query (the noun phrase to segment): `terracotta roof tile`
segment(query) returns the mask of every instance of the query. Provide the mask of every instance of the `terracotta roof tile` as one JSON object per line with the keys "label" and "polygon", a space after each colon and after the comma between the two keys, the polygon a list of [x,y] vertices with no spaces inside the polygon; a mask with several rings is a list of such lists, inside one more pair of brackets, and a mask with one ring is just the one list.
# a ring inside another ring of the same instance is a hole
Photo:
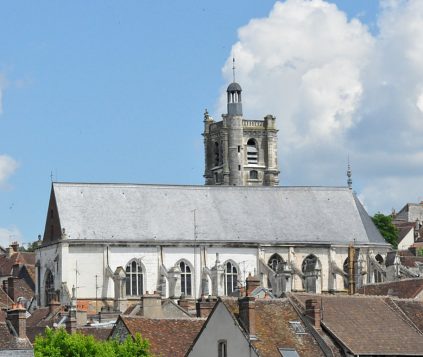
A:
{"label": "terracotta roof tile", "polygon": [[150,342],[151,352],[155,355],[166,357],[183,357],[188,350],[192,343],[204,324],[205,319],[153,319],[141,317],[132,317],[120,315],[120,317],[128,328],[132,336],[139,333]]}
{"label": "terracotta roof tile", "polygon": [[[423,354],[423,337],[421,332],[415,328],[405,316],[388,305],[383,298],[371,296],[336,296],[304,294],[293,294],[303,305],[306,299],[313,297],[322,303],[322,324],[326,330],[354,354],[365,355],[381,354],[418,355]],[[395,333],[388,333],[387,327],[395,328]]]}
{"label": "terracotta roof tile", "polygon": [[417,279],[407,279],[396,281],[373,284],[369,284],[362,287],[356,291],[360,294],[368,295],[389,296],[395,296],[399,298],[414,298],[423,291],[423,278],[419,278]]}
{"label": "terracotta roof tile", "polygon": [[2,322],[0,322],[0,350],[5,350],[9,349],[13,350],[26,349],[32,349],[32,346],[27,338],[17,338],[10,332],[8,327],[7,327],[6,323]]}
{"label": "terracotta roof tile", "polygon": [[325,356],[314,338],[309,333],[303,334],[297,334],[291,326],[290,321],[298,321],[304,327],[298,315],[292,306],[288,299],[276,299],[274,300],[256,300],[256,333],[258,340],[253,341],[253,346],[259,351],[260,356],[271,357],[281,357],[278,348],[294,348],[300,356],[309,357]]}
{"label": "terracotta roof tile", "polygon": [[112,328],[113,327],[101,328],[84,326],[84,327],[77,328],[77,332],[79,332],[85,335],[89,335],[93,336],[96,340],[104,341],[107,340],[110,335]]}
{"label": "terracotta roof tile", "polygon": [[5,308],[10,307],[13,302],[13,301],[1,287],[0,290],[0,308]]}

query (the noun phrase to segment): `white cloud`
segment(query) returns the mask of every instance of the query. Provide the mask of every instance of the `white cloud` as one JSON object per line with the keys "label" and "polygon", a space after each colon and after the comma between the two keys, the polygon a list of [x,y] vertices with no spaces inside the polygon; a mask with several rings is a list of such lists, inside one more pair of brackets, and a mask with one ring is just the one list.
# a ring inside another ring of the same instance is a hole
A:
{"label": "white cloud", "polygon": [[0,155],[0,187],[5,186],[8,178],[15,172],[18,167],[18,164],[14,159],[7,155]]}
{"label": "white cloud", "polygon": [[[292,185],[345,185],[346,156],[350,153],[353,165],[353,177],[371,213],[378,210],[388,212],[393,207],[399,208],[407,201],[417,201],[423,193],[417,182],[423,182],[423,46],[423,0],[382,0],[379,18],[379,33],[375,36],[357,19],[348,20],[347,16],[334,5],[321,0],[288,0],[276,3],[268,17],[252,20],[239,30],[239,41],[233,45],[232,53],[223,68],[225,79],[231,80],[232,55],[236,57],[236,75],[243,88],[244,111],[247,117],[260,118],[270,112],[278,117],[280,154],[281,183]],[[219,104],[219,110],[225,112],[225,96],[223,92]],[[405,185],[416,185],[404,190]]]}
{"label": "white cloud", "polygon": [[22,235],[18,228],[17,227],[5,228],[1,228],[0,226],[0,245],[4,248],[8,247],[13,241],[21,242],[22,240]]}

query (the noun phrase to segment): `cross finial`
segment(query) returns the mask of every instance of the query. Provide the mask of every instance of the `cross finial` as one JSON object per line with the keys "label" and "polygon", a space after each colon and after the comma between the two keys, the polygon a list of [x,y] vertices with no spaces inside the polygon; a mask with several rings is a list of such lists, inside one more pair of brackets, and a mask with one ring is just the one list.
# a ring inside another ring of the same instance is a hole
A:
{"label": "cross finial", "polygon": [[233,68],[232,66],[233,74],[233,81],[235,84],[235,59],[233,56]]}
{"label": "cross finial", "polygon": [[351,191],[352,187],[352,172],[350,163],[349,154],[348,155],[348,160],[347,158],[348,163],[347,168],[347,175],[348,179],[347,180],[348,187]]}

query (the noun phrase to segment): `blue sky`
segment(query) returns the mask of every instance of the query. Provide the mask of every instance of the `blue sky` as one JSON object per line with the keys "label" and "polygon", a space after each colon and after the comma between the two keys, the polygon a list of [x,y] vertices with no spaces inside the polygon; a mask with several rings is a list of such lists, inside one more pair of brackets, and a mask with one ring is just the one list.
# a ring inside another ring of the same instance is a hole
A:
{"label": "blue sky", "polygon": [[[221,97],[229,78],[227,64],[236,43],[244,44],[238,29],[248,30],[252,19],[267,19],[275,5],[274,0],[217,2],[193,1],[79,1],[65,2],[39,1],[1,2],[0,7],[0,85],[2,97],[2,112],[0,116],[0,156],[6,157],[3,178],[0,171],[0,244],[7,244],[8,240],[32,241],[43,232],[51,182],[50,174],[57,181],[203,184],[202,114],[207,107],[216,119],[221,113]],[[286,180],[284,174],[287,149],[280,150],[281,183],[292,185],[345,185],[346,154],[348,150],[355,166],[354,158],[363,159],[361,155],[356,155],[352,144],[333,161],[327,157],[318,168],[315,159],[307,165],[309,176],[292,164],[287,164]],[[368,36],[377,38],[380,29],[376,23],[381,11],[377,0],[331,1],[339,7],[328,14],[345,13],[349,21],[355,17],[367,30]],[[247,104],[251,78],[243,68],[243,58],[241,54],[237,60],[240,82],[245,78],[244,108],[247,114],[255,115],[262,108]],[[355,188],[359,194],[373,177],[364,167],[355,180]],[[354,137],[366,129],[357,124],[341,135]],[[390,209],[389,204],[405,204],[406,197],[398,196],[404,200],[380,202],[380,209]],[[297,7],[304,1],[292,0],[290,7]],[[330,156],[332,151],[328,149],[321,157]],[[372,201],[372,194],[367,194],[364,199]],[[355,108],[354,115],[365,115]],[[313,170],[321,172],[321,176],[312,174]]]}

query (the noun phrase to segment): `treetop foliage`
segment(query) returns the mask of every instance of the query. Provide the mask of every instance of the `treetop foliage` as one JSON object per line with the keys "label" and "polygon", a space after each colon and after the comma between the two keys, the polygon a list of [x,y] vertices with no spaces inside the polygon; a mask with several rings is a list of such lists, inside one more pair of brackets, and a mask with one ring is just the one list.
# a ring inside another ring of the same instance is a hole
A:
{"label": "treetop foliage", "polygon": [[63,328],[59,329],[54,329],[46,328],[44,336],[37,336],[34,345],[34,353],[35,357],[133,357],[153,357],[149,350],[149,344],[147,340],[142,339],[140,334],[137,333],[134,340],[129,335],[124,342],[120,343],[116,340],[99,341],[95,340],[93,336],[80,334],[82,333],[68,334]]}
{"label": "treetop foliage", "polygon": [[397,248],[398,244],[398,230],[396,226],[392,222],[392,216],[383,214],[379,212],[372,217],[374,223],[385,240],[393,246],[393,248]]}

